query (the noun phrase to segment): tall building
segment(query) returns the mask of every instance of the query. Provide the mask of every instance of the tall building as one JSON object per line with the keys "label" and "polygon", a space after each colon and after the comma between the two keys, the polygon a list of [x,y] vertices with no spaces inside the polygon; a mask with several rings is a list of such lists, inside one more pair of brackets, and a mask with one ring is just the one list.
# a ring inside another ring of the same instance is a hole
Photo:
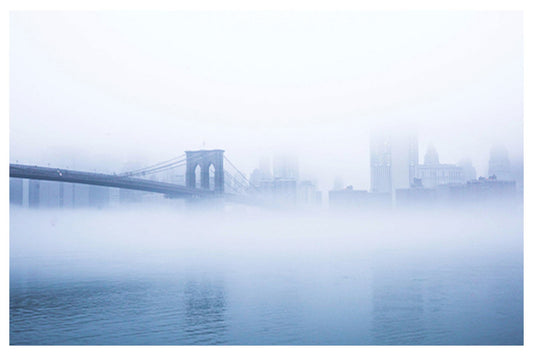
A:
{"label": "tall building", "polygon": [[418,143],[415,135],[399,134],[392,135],[388,134],[372,135],[370,144],[371,192],[376,193],[385,193],[394,194],[396,189],[408,188],[412,183],[416,173],[416,168],[418,164]]}
{"label": "tall building", "polygon": [[477,179],[476,170],[473,166],[471,160],[469,159],[461,159],[463,160],[459,161],[458,166],[462,168],[465,181],[469,181]]}
{"label": "tall building", "polygon": [[271,169],[270,158],[268,157],[262,157],[259,162],[259,168],[264,179],[271,179],[272,177],[272,173]]}
{"label": "tall building", "polygon": [[302,205],[317,205],[321,204],[321,193],[317,191],[317,188],[315,183],[309,180],[303,180],[298,184],[297,191],[297,202]]}
{"label": "tall building", "polygon": [[508,181],[513,180],[511,173],[511,169],[507,151],[505,147],[496,145],[491,148],[490,154],[488,174],[490,178],[490,176],[496,176],[497,179],[501,181]]}
{"label": "tall building", "polygon": [[269,186],[272,181],[272,175],[270,167],[270,162],[268,158],[262,157],[259,163],[259,168],[254,169],[254,170],[250,176],[250,182],[254,187],[259,188],[264,188],[267,186]]}
{"label": "tall building", "polygon": [[289,179],[279,178],[275,178],[272,183],[273,195],[275,200],[281,203],[288,204],[293,204],[297,202],[297,184],[296,180],[291,178]]}
{"label": "tall building", "polygon": [[391,150],[390,137],[377,136],[373,135],[370,141],[371,190],[372,192],[379,193],[391,193],[392,189],[391,170]]}
{"label": "tall building", "polygon": [[297,181],[299,177],[298,161],[296,157],[291,156],[287,155],[282,155],[274,157],[274,178],[281,179],[293,179]]}

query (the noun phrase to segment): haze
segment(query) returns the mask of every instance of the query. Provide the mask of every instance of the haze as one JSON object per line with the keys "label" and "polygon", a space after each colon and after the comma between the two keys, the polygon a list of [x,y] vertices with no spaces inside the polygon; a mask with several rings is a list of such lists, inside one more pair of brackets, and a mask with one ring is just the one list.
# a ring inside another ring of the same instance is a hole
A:
{"label": "haze", "polygon": [[324,190],[331,188],[335,175],[363,190],[369,187],[369,130],[374,126],[411,127],[418,133],[421,156],[430,141],[438,148],[442,162],[454,163],[468,156],[480,174],[486,174],[490,146],[494,143],[505,144],[511,157],[522,156],[522,17],[520,13],[502,12],[404,12],[400,13],[306,12],[13,12],[11,16],[11,64],[10,161],[61,166],[75,158],[77,168],[105,171],[120,170],[124,162],[141,161],[150,164],[183,154],[183,150],[208,147],[225,149],[228,156],[247,174],[257,167],[260,157],[289,151],[298,155],[303,174],[317,180]]}
{"label": "haze", "polygon": [[[504,12],[15,12],[11,13],[10,85],[10,345],[246,345],[523,345],[523,68],[522,13]],[[226,150],[190,152],[201,148]]]}

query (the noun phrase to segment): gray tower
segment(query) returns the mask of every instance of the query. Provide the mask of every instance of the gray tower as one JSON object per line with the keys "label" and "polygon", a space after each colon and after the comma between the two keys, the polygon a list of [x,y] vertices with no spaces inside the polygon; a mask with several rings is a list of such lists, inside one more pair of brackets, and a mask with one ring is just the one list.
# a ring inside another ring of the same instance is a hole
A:
{"label": "gray tower", "polygon": [[[210,188],[209,175],[209,171],[211,164],[214,168],[214,191],[218,193],[224,193],[224,171],[223,167],[224,155],[224,150],[199,150],[197,151],[186,151],[186,159],[187,163],[186,170],[186,186],[189,188],[199,188],[209,190]],[[196,187],[196,178],[195,171],[197,166],[200,166],[201,183],[201,187]]]}

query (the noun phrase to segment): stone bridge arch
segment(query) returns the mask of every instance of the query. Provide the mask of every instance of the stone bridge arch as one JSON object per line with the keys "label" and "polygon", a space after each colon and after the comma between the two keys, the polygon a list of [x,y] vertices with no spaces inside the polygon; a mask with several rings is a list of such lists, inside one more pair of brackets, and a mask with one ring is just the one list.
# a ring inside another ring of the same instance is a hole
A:
{"label": "stone bridge arch", "polygon": [[[212,163],[215,170],[214,175],[214,191],[217,193],[224,193],[224,170],[223,166],[224,156],[224,150],[217,149],[215,150],[208,150],[186,151],[186,187],[191,188],[199,188],[208,190],[210,189],[209,178],[209,168]],[[200,187],[196,187],[196,177],[195,170],[197,166],[200,166],[200,173],[201,177],[200,182]]]}

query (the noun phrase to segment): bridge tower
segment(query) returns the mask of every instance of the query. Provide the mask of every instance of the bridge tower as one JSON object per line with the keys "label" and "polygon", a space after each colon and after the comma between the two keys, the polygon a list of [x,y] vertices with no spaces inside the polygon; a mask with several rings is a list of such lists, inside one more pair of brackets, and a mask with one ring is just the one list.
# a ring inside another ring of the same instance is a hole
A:
{"label": "bridge tower", "polygon": [[209,169],[212,164],[215,170],[214,175],[214,191],[217,193],[224,193],[224,171],[223,167],[224,155],[224,150],[217,149],[215,150],[208,150],[186,151],[186,187],[191,188],[196,188],[196,178],[195,171],[197,166],[200,166],[201,184],[201,188],[206,190],[210,189],[209,174]]}

